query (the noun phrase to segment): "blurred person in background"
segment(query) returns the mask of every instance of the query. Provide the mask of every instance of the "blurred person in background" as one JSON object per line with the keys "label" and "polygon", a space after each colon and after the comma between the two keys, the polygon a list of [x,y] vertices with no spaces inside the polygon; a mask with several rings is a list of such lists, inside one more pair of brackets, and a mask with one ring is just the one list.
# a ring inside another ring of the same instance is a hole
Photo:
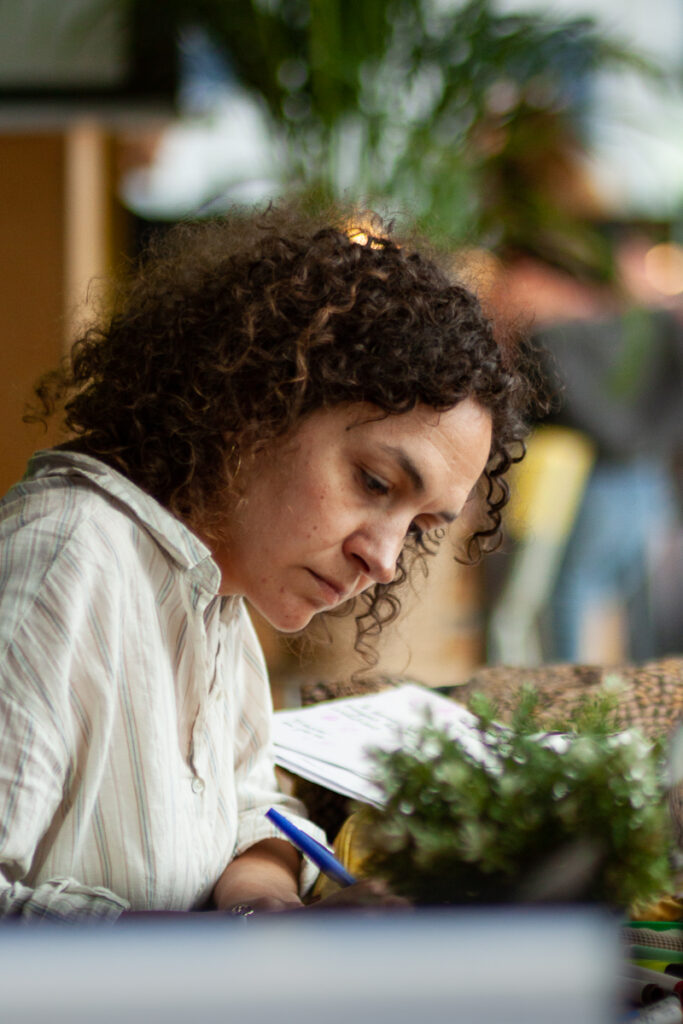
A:
{"label": "blurred person in background", "polygon": [[[535,335],[545,352],[546,371],[557,396],[552,422],[584,433],[594,447],[595,460],[570,531],[553,590],[546,627],[546,658],[559,661],[645,659],[680,650],[683,627],[679,610],[683,601],[675,566],[681,569],[679,531],[681,505],[676,480],[683,446],[683,303],[654,286],[646,264],[654,243],[646,233],[624,224],[614,227],[612,278],[576,272],[530,256],[520,256],[507,264],[505,291],[510,306],[533,316]],[[603,613],[608,606],[620,610],[623,635],[613,642],[595,637],[595,629],[606,626]]]}
{"label": "blurred person in background", "polygon": [[[498,263],[489,298],[499,317],[521,323],[541,346],[544,376],[554,398],[552,415],[542,422],[530,444],[537,453],[543,438],[543,458],[526,460],[520,477],[540,466],[532,488],[545,521],[537,523],[535,538],[523,532],[510,560],[498,566],[502,584],[491,579],[493,608],[489,637],[493,659],[513,663],[640,660],[680,650],[683,627],[678,610],[683,604],[680,583],[661,570],[674,564],[681,537],[676,471],[683,445],[683,270],[677,283],[652,276],[652,253],[667,227],[630,223],[596,181],[580,122],[563,109],[541,111],[520,105],[513,123],[494,118],[488,132],[498,139],[497,150],[485,166],[482,199],[488,223],[497,228],[495,251]],[[564,459],[564,471],[550,469],[552,437],[543,427],[555,427],[556,460]],[[579,469],[577,450],[591,451],[592,470]]]}

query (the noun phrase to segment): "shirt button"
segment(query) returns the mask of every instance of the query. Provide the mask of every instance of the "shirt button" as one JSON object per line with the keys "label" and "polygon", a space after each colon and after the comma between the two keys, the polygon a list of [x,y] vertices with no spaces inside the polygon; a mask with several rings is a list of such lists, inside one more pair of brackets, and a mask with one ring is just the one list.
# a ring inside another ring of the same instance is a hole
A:
{"label": "shirt button", "polygon": [[205,787],[205,784],[203,780],[199,778],[193,778],[191,785],[192,790],[195,794],[199,794],[203,792]]}

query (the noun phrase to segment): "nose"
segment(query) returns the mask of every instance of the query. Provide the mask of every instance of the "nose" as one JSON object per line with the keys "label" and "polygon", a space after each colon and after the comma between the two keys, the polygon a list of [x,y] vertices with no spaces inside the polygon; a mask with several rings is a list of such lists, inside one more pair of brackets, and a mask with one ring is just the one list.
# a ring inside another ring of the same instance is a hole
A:
{"label": "nose", "polygon": [[348,537],[344,545],[344,553],[354,564],[355,568],[375,582],[388,584],[395,578],[397,562],[405,541],[405,530],[391,524],[385,523],[381,526],[359,530]]}

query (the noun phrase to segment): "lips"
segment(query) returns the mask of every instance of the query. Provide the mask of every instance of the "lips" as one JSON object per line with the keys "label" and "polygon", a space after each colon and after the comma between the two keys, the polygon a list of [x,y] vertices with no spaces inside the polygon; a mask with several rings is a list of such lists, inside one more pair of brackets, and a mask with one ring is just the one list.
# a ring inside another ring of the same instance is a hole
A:
{"label": "lips", "polygon": [[316,583],[319,590],[326,604],[336,604],[343,600],[348,594],[347,588],[339,584],[333,580],[322,576],[310,569],[307,570]]}

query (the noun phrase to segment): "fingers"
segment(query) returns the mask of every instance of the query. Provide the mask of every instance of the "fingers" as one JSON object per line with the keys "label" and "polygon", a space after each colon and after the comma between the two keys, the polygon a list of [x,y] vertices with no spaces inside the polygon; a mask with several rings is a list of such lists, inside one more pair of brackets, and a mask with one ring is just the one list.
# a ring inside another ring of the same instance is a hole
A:
{"label": "fingers", "polygon": [[248,903],[239,903],[227,909],[227,913],[233,916],[249,917],[256,914],[273,913],[280,913],[293,910],[299,910],[303,908],[303,904],[297,899],[290,898],[286,899],[274,896],[269,895],[250,898]]}
{"label": "fingers", "polygon": [[338,890],[307,908],[323,910],[335,908],[349,909],[385,907],[396,909],[406,909],[411,906],[410,901],[405,898],[392,893],[387,884],[382,879],[364,879],[352,885]]}

